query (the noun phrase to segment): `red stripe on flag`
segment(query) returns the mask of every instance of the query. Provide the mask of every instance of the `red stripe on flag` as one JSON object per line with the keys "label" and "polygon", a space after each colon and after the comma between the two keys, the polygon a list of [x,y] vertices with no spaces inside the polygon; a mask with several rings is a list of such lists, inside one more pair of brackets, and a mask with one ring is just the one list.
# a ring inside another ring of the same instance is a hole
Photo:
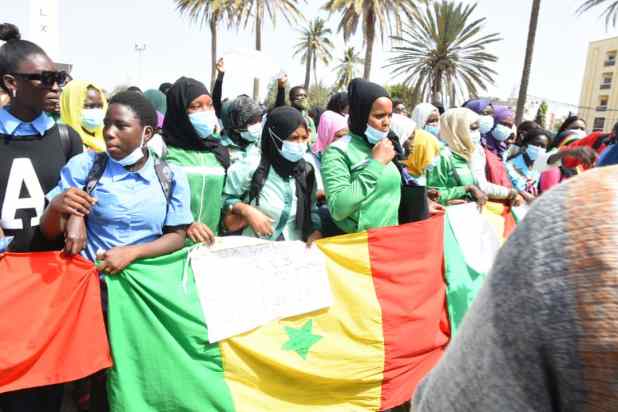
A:
{"label": "red stripe on flag", "polygon": [[421,379],[433,368],[440,358],[450,337],[450,331],[446,306],[446,287],[443,275],[443,244],[444,216],[436,216],[428,220],[396,227],[369,231],[369,250],[374,283],[378,299],[381,305],[385,352],[384,379],[382,389],[381,409],[392,408],[409,400]]}
{"label": "red stripe on flag", "polygon": [[504,222],[504,228],[503,239],[506,240],[516,228],[517,224],[514,217],[510,207],[505,207],[503,214]]}
{"label": "red stripe on flag", "polygon": [[92,263],[80,257],[68,258],[62,257],[59,252],[42,252],[38,253],[8,253],[0,256],[0,358],[0,393],[22,389],[71,381],[87,376],[112,365],[101,306],[98,274]]}

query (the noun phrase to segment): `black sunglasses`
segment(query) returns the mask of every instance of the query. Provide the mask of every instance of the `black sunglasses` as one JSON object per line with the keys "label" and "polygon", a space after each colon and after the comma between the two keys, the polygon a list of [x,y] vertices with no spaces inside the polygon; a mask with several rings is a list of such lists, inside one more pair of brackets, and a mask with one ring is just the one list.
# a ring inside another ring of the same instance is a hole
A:
{"label": "black sunglasses", "polygon": [[41,86],[47,88],[51,88],[56,82],[60,88],[61,87],[65,86],[68,81],[69,81],[70,77],[68,73],[64,71],[43,71],[40,73],[10,73],[13,75],[20,78],[27,80],[36,80],[41,82]]}

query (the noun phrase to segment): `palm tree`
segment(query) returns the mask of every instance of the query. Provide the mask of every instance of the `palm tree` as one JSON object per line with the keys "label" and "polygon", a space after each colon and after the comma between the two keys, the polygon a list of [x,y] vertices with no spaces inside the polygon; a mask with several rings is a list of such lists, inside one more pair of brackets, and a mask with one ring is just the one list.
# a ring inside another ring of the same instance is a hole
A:
{"label": "palm tree", "polygon": [[313,66],[314,77],[317,85],[317,61],[320,60],[324,65],[328,65],[332,59],[332,55],[330,50],[334,47],[328,36],[332,34],[331,29],[327,28],[325,20],[318,17],[305,28],[300,30],[301,34],[299,42],[295,45],[294,56],[301,56],[301,60],[306,66],[305,81],[304,85],[305,89],[309,88],[311,73],[311,69]]}
{"label": "palm tree", "polygon": [[485,51],[487,45],[501,40],[497,33],[484,35],[480,33],[486,18],[470,19],[477,5],[466,5],[448,0],[441,0],[416,13],[403,30],[401,36],[391,36],[396,45],[391,51],[397,54],[389,59],[387,67],[392,67],[392,75],[406,75],[404,83],[414,87],[413,93],[422,101],[438,102],[444,98],[449,102],[440,102],[446,105],[454,103],[455,99],[459,96],[465,99],[468,95],[477,95],[479,90],[485,90],[488,83],[493,83],[496,72],[486,64],[497,62],[497,57]]}
{"label": "palm tree", "polygon": [[[414,0],[329,0],[322,8],[332,13],[340,12],[342,16],[338,30],[343,32],[346,43],[352,35],[356,32],[360,22],[366,47],[364,73],[363,77],[368,80],[370,76],[374,43],[377,29],[379,36],[383,40],[386,31],[399,33],[402,23],[402,17],[407,16],[411,18],[416,8]],[[425,4],[427,0],[418,0]]]}
{"label": "palm tree", "polygon": [[515,122],[518,124],[522,121],[524,112],[525,105],[527,98],[527,94],[531,69],[533,53],[535,42],[541,0],[533,0],[526,50],[525,58],[517,105]]}
{"label": "palm tree", "polygon": [[217,28],[219,24],[226,16],[230,21],[233,16],[232,0],[175,0],[177,11],[182,15],[186,15],[194,22],[199,22],[202,26],[208,23],[211,33],[211,76],[212,82],[214,82],[216,70],[217,52]]}
{"label": "palm tree", "polygon": [[358,77],[358,66],[364,62],[359,53],[355,51],[355,47],[349,47],[345,50],[343,58],[338,61],[339,63],[336,68],[337,74],[337,80],[334,89],[337,90],[345,89],[352,79]]}
{"label": "palm tree", "polygon": [[[299,0],[234,0],[233,8],[237,17],[239,23],[247,27],[249,22],[253,22],[256,36],[255,41],[255,47],[257,51],[262,51],[262,32],[264,20],[267,14],[274,27],[276,23],[277,14],[281,14],[289,24],[296,23],[298,19],[302,19],[302,15],[298,8]],[[260,87],[258,79],[254,79],[254,85],[253,96],[256,100],[259,96],[259,91]]]}
{"label": "palm tree", "polygon": [[618,16],[618,1],[614,0],[585,0],[582,5],[578,8],[577,12],[580,14],[586,12],[595,7],[603,5],[608,5],[602,13],[605,17],[605,23],[607,28],[611,25],[614,27],[616,27]]}

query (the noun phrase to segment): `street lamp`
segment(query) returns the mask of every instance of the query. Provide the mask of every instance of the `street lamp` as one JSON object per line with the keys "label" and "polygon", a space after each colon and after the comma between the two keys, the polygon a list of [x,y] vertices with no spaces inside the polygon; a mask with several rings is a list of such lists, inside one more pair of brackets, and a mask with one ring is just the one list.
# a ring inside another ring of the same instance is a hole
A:
{"label": "street lamp", "polygon": [[142,58],[147,46],[145,43],[136,43],[134,46],[134,51],[137,53],[138,57],[138,83],[141,84],[142,78]]}

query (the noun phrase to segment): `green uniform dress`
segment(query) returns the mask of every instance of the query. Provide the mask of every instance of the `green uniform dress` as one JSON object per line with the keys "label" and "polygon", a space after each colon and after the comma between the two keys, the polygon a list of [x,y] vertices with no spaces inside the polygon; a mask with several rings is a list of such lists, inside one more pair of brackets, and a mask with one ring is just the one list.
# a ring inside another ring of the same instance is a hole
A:
{"label": "green uniform dress", "polygon": [[469,165],[467,160],[445,147],[442,149],[439,163],[427,175],[427,186],[437,189],[440,193],[439,203],[447,205],[448,201],[460,199],[467,200],[473,200],[466,190],[466,186],[472,185],[476,184],[473,173]]}
{"label": "green uniform dress", "polygon": [[398,213],[401,196],[401,176],[396,166],[391,162],[386,166],[372,158],[372,149],[363,137],[351,134],[332,143],[322,156],[321,171],[325,189],[329,210],[334,221],[346,233],[358,232],[372,228],[378,228],[398,225]]}
{"label": "green uniform dress", "polygon": [[[251,202],[251,206],[255,207],[273,220],[273,234],[266,240],[302,240],[302,230],[296,226],[296,211],[297,207],[296,184],[294,179],[282,178],[276,173],[275,169],[271,167],[264,185],[260,193],[259,206],[257,206],[255,199]],[[240,202],[249,204],[249,191],[252,179],[261,159],[259,151],[251,154],[230,167],[224,190],[224,202],[227,210]],[[316,197],[316,189],[314,185],[312,199],[311,218],[314,230],[320,230],[320,218],[318,212]],[[247,226],[243,232],[244,236],[258,237],[251,227]]]}
{"label": "green uniform dress", "polygon": [[222,135],[221,144],[229,149],[230,157],[230,164],[234,164],[238,161],[243,159],[251,153],[260,150],[258,142],[251,143],[247,145],[244,149],[236,144],[235,142],[226,135]]}
{"label": "green uniform dress", "polygon": [[205,224],[217,235],[219,234],[219,225],[221,217],[221,212],[223,204],[223,188],[225,180],[225,170],[215,157],[211,152],[188,150],[172,147],[168,147],[167,153],[164,159],[171,164],[177,165],[183,169],[187,176],[189,182],[191,193],[191,210],[195,221]]}

